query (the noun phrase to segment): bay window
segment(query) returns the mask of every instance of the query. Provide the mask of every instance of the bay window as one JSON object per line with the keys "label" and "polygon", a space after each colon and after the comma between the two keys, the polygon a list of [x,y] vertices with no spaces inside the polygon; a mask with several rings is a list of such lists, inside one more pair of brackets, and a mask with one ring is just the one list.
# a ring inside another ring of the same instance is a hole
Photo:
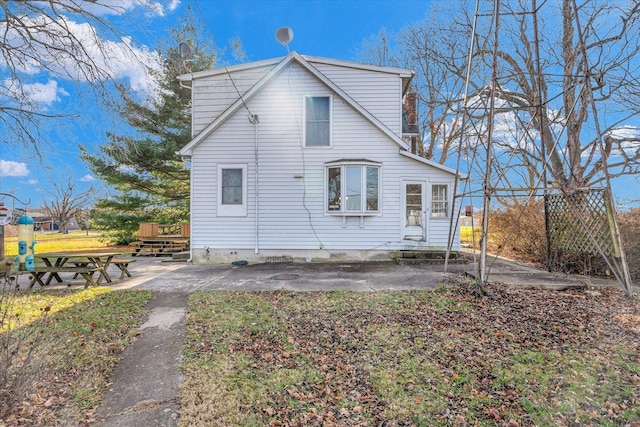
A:
{"label": "bay window", "polygon": [[325,209],[327,213],[350,215],[367,214],[375,214],[379,212],[380,187],[380,165],[372,163],[346,162],[342,163],[338,162],[326,166],[326,204]]}

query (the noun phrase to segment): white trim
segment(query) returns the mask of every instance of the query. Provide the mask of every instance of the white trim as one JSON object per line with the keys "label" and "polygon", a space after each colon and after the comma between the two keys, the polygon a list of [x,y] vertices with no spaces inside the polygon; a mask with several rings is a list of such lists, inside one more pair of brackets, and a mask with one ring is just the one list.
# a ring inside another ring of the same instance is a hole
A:
{"label": "white trim", "polygon": [[[449,220],[451,213],[451,187],[450,183],[442,182],[429,182],[429,191],[428,195],[429,211],[429,216],[430,220],[440,221],[445,220]],[[446,197],[445,201],[447,206],[446,205],[446,209],[445,216],[434,216],[433,203],[434,203],[433,196],[433,186],[446,186]]]}
{"label": "white trim", "polygon": [[[337,161],[324,164],[323,205],[324,212],[326,216],[355,216],[359,217],[370,216],[377,216],[381,215],[382,209],[382,164],[370,161]],[[361,167],[361,189],[361,209],[357,211],[351,210],[346,210],[346,200],[341,200],[339,211],[328,209],[328,170],[331,168],[340,168],[340,192],[341,198],[346,199],[346,168],[350,166]],[[376,168],[378,172],[378,185],[377,190],[378,210],[366,211],[367,194],[366,189],[366,169],[370,167]]]}
{"label": "white trim", "polygon": [[[216,196],[217,212],[216,216],[220,217],[247,216],[248,185],[247,178],[247,164],[217,164],[217,189]],[[222,171],[226,169],[242,169],[242,204],[236,205],[226,205],[222,204]]]}
{"label": "white trim", "polygon": [[412,70],[394,67],[379,66],[350,61],[334,59],[332,58],[319,57],[307,55],[299,55],[307,61],[311,63],[315,63],[339,66],[363,70],[381,72],[381,73],[396,74],[402,77],[413,77],[416,73]]}
{"label": "white trim", "polygon": [[[428,211],[430,202],[428,192],[430,188],[428,180],[403,178],[399,181],[401,186],[400,223],[401,231],[400,240],[407,242],[422,242],[427,243],[429,226],[429,218]],[[422,225],[413,225],[407,224],[407,200],[406,187],[410,184],[416,184],[421,186],[421,205],[422,211],[420,212]],[[409,238],[412,236],[420,239]]]}
{"label": "white trim", "polygon": [[[414,70],[392,67],[371,65],[357,62],[305,55],[298,55],[309,62],[328,65],[332,65],[391,74],[396,74],[403,78],[412,78],[415,74]],[[183,74],[177,76],[178,79],[184,81],[194,80],[227,73],[228,72],[234,72],[263,67],[271,65],[275,65],[282,61],[285,57],[278,57],[269,59],[215,69]]]}
{"label": "white trim", "polygon": [[190,81],[203,78],[235,72],[270,66],[270,65],[274,66],[287,57],[279,57],[270,59],[253,62],[225,67],[191,73],[182,74],[177,76],[177,79],[184,81]]}

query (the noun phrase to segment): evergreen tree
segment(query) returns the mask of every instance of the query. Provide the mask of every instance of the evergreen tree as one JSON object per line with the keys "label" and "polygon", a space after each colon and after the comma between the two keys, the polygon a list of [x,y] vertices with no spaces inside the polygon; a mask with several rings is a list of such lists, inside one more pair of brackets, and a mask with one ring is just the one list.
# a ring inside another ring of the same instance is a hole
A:
{"label": "evergreen tree", "polygon": [[[177,222],[189,220],[189,172],[175,153],[190,141],[190,117],[191,95],[190,90],[180,86],[177,75],[187,72],[194,72],[212,68],[221,52],[214,44],[204,41],[197,29],[207,27],[198,21],[189,7],[178,28],[171,31],[171,38],[166,47],[160,46],[158,51],[163,52],[164,61],[162,71],[155,74],[158,84],[158,91],[155,99],[140,100],[123,86],[119,86],[122,102],[117,107],[121,117],[125,119],[133,132],[126,134],[107,133],[108,143],[99,147],[99,153],[93,154],[80,145],[81,157],[96,176],[111,186],[117,192],[110,197],[98,200],[92,216],[92,226],[102,232],[112,243],[125,244],[136,239],[135,233],[140,222]],[[193,57],[186,61],[181,57],[179,43],[187,43],[192,49]]]}

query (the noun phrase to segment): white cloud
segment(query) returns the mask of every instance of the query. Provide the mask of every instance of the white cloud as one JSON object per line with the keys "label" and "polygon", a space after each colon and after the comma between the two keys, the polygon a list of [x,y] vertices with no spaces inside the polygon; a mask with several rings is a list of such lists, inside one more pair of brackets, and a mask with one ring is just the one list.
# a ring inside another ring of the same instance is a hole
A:
{"label": "white cloud", "polygon": [[83,9],[95,15],[122,15],[130,12],[137,8],[142,8],[146,10],[148,15],[166,16],[166,13],[174,11],[180,5],[180,0],[162,0],[158,1],[144,0],[96,0],[92,2],[83,2]]}
{"label": "white cloud", "polygon": [[169,5],[168,9],[172,12],[176,10],[179,6],[181,2],[180,0],[172,0]]}
{"label": "white cloud", "polygon": [[44,109],[51,106],[56,102],[61,101],[61,96],[69,96],[69,93],[63,88],[59,86],[57,81],[49,79],[46,83],[23,83],[17,79],[7,79],[0,80],[0,99],[7,104],[16,103],[21,104],[26,103],[32,105],[37,105]]}
{"label": "white cloud", "polygon": [[36,186],[40,183],[39,182],[37,179],[31,179],[27,181],[27,184],[31,185]]}
{"label": "white cloud", "polygon": [[611,130],[609,134],[613,137],[617,139],[623,140],[632,139],[640,139],[640,128],[633,126],[625,126]]}
{"label": "white cloud", "polygon": [[619,141],[619,145],[614,146],[614,149],[611,154],[614,155],[621,155],[625,152],[629,155],[633,156],[640,148],[640,128],[628,125],[617,128],[611,130],[608,135]]}
{"label": "white cloud", "polygon": [[151,93],[157,91],[157,81],[149,74],[149,69],[160,72],[162,59],[158,53],[150,50],[146,47],[138,48],[132,45],[130,38],[126,37],[121,42],[117,43],[110,41],[106,42],[107,47],[106,51],[110,53],[109,57],[102,56],[100,60],[104,61],[104,68],[110,70],[111,75],[115,78],[119,78],[128,79],[133,90]]}
{"label": "white cloud", "polygon": [[58,83],[54,80],[50,80],[45,84],[40,83],[26,84],[23,87],[24,93],[28,99],[36,103],[49,106],[56,101],[61,101],[60,96],[69,96],[69,93],[62,88],[58,87]]}
{"label": "white cloud", "polygon": [[[80,23],[62,15],[54,20],[45,14],[33,17],[22,17],[22,23],[32,29],[28,37],[35,39],[40,43],[25,40],[25,36],[11,29],[5,33],[6,43],[16,46],[31,46],[21,55],[21,49],[12,50],[20,57],[13,59],[14,64],[19,64],[19,72],[35,75],[46,69],[50,74],[60,78],[78,81],[103,81],[110,78],[129,80],[132,89],[150,94],[156,92],[157,84],[148,69],[161,70],[161,59],[158,53],[151,50],[145,46],[139,46],[133,43],[131,37],[123,37],[119,40],[108,40],[101,37],[92,25],[86,22]],[[69,46],[69,32],[78,42],[76,46]],[[6,32],[6,24],[0,23],[0,32]],[[0,58],[0,68],[7,65],[3,58]],[[42,46],[50,46],[52,49],[43,49]],[[45,30],[38,31],[39,27]]]}
{"label": "white cloud", "polygon": [[82,182],[91,182],[96,180],[97,179],[93,176],[89,174],[88,174],[79,179]]}
{"label": "white cloud", "polygon": [[30,173],[27,167],[26,163],[11,161],[4,160],[0,159],[0,176],[11,177],[21,177],[26,176]]}

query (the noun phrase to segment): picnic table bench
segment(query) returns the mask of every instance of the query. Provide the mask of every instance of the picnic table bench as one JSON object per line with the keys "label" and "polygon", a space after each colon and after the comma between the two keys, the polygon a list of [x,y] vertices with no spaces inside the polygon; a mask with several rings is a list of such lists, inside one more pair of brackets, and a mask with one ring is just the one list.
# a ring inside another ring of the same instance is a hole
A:
{"label": "picnic table bench", "polygon": [[58,273],[65,273],[63,272],[75,273],[74,278],[80,275],[85,279],[85,289],[90,285],[94,286],[98,286],[97,281],[92,276],[97,272],[102,272],[103,268],[95,266],[82,266],[60,265],[58,266],[39,266],[34,268],[34,270],[27,272],[31,274],[31,280],[28,288],[32,288],[36,283],[43,287],[47,285],[43,280],[43,279],[46,274],[50,274],[50,278],[54,275],[58,276]]}
{"label": "picnic table bench", "polygon": [[[110,264],[114,265],[119,269],[121,273],[119,278],[122,279],[126,276],[127,277],[132,277],[128,269],[129,264],[137,260],[131,259],[112,259]],[[80,267],[86,267],[92,263],[88,261],[71,261],[75,266]],[[76,278],[80,273],[76,273],[73,278]]]}
{"label": "picnic table bench", "polygon": [[136,261],[137,260],[131,259],[113,259],[110,263],[114,265],[121,271],[120,278],[121,279],[122,279],[126,276],[127,277],[132,277],[131,274],[128,269],[129,264]]}
{"label": "picnic table bench", "polygon": [[59,283],[63,283],[58,273],[65,272],[73,272],[75,277],[85,274],[82,270],[65,270],[65,268],[95,268],[100,273],[94,283],[100,284],[103,278],[106,283],[112,282],[107,270],[114,257],[122,254],[118,252],[105,252],[91,251],[87,252],[65,252],[39,253],[35,255],[36,258],[42,260],[45,265],[44,267],[38,267],[45,272],[40,275],[50,273],[47,279],[44,283],[44,286],[49,285],[54,278]]}

